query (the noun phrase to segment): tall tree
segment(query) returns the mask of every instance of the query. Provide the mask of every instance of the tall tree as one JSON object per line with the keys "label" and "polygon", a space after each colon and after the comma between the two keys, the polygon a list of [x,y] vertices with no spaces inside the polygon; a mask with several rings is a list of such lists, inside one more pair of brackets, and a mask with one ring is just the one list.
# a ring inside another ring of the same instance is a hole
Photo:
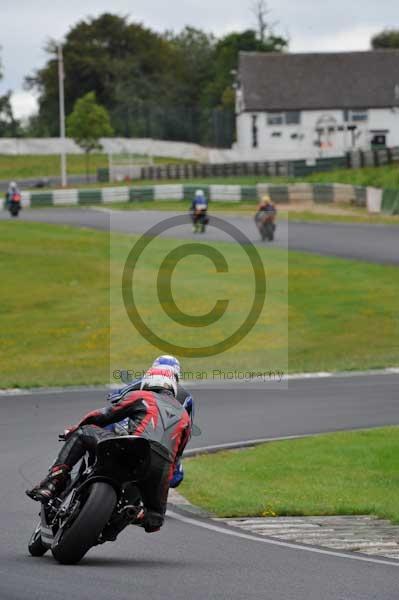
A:
{"label": "tall tree", "polygon": [[14,117],[13,111],[11,103],[11,96],[13,92],[9,91],[0,97],[0,137],[17,137],[21,134],[19,121]]}
{"label": "tall tree", "polygon": [[265,42],[269,32],[272,33],[273,26],[268,20],[268,16],[270,12],[268,8],[267,2],[264,0],[257,0],[253,3],[252,10],[256,18],[258,37],[262,42]]}
{"label": "tall tree", "polygon": [[231,88],[234,77],[234,72],[237,68],[239,51],[269,52],[273,51],[278,52],[285,50],[288,45],[288,41],[281,36],[275,35],[268,37],[263,41],[259,39],[255,30],[250,29],[240,33],[231,33],[219,40],[216,46],[213,64],[214,73],[212,78],[209,82],[206,89],[207,101],[213,105],[222,105],[222,98],[230,97],[230,103],[232,97],[226,90]]}
{"label": "tall tree", "polygon": [[[10,89],[6,94],[0,96],[0,137],[16,137],[20,135],[20,123],[14,116],[11,103],[11,97],[12,93]],[[0,82],[3,77],[3,68],[2,61],[0,55]],[[1,51],[1,45],[0,48]]]}
{"label": "tall tree", "polygon": [[[66,113],[70,114],[76,101],[87,92],[94,91],[98,100],[109,112],[112,124],[117,134],[129,137],[147,137],[215,144],[230,144],[233,129],[234,95],[231,86],[233,82],[232,70],[237,68],[239,50],[278,51],[287,48],[287,40],[271,33],[270,27],[262,40],[253,30],[232,33],[219,40],[212,35],[192,27],[186,27],[180,33],[167,32],[161,35],[119,16],[106,13],[96,18],[81,21],[69,31],[63,45],[64,54]],[[46,47],[50,57],[46,65],[25,81],[39,92],[39,115],[31,124],[35,131],[42,130],[42,134],[58,135],[58,88],[56,44],[51,40]],[[229,134],[212,134],[223,129],[219,124],[220,119],[227,124]]]}
{"label": "tall tree", "polygon": [[[139,104],[151,98],[156,102],[166,97],[170,91],[167,82],[167,75],[171,70],[171,50],[168,43],[162,37],[139,24],[129,24],[126,18],[106,13],[96,18],[81,21],[68,32],[63,46],[64,56],[66,113],[70,113],[77,99],[89,91],[94,91],[99,102],[110,111],[114,110],[128,94],[131,103]],[[52,134],[57,136],[58,89],[56,43],[51,39],[46,48],[50,58],[46,65],[31,76],[26,78],[27,86],[39,91],[39,115],[45,123],[51,123]]]}
{"label": "tall tree", "polygon": [[68,116],[67,123],[67,133],[78,145],[84,149],[86,156],[86,175],[88,180],[90,152],[96,149],[100,150],[102,147],[100,141],[100,137],[109,137],[113,135],[113,130],[111,126],[108,113],[106,109],[96,102],[95,92],[89,92],[76,102],[73,112]]}
{"label": "tall tree", "polygon": [[371,40],[371,44],[372,48],[376,50],[381,49],[390,49],[399,48],[399,29],[386,29],[381,32],[375,35]]}
{"label": "tall tree", "polygon": [[189,106],[194,106],[200,104],[202,92],[206,84],[212,76],[213,72],[213,62],[216,43],[216,39],[212,34],[208,34],[198,29],[187,26],[180,33],[176,34],[166,32],[165,37],[170,42],[174,49],[176,54],[176,65],[178,70],[175,74],[175,85],[177,84],[180,97],[180,103]]}

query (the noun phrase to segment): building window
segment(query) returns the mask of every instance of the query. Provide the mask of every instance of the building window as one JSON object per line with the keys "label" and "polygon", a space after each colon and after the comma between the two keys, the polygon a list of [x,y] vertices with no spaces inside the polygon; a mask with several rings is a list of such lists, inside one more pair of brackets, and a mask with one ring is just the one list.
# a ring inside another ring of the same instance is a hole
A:
{"label": "building window", "polygon": [[351,121],[354,122],[363,122],[368,121],[368,111],[366,110],[355,110],[351,111]]}
{"label": "building window", "polygon": [[253,148],[257,148],[258,146],[258,138],[257,115],[252,115],[252,146]]}
{"label": "building window", "polygon": [[279,113],[275,112],[275,113],[272,112],[267,114],[267,124],[270,125],[280,125],[284,124],[284,122],[283,113]]}
{"label": "building window", "polygon": [[271,126],[288,124],[286,125],[296,125],[300,124],[301,120],[301,111],[287,111],[283,113],[281,112],[269,112],[267,115],[267,125]]}
{"label": "building window", "polygon": [[344,122],[364,122],[368,121],[368,110],[358,109],[347,110],[347,109],[343,111]]}
{"label": "building window", "polygon": [[287,111],[285,114],[285,121],[287,125],[296,125],[300,124],[301,120],[301,115],[300,111]]}
{"label": "building window", "polygon": [[273,133],[272,131],[271,137],[281,137],[282,135],[282,133],[278,131],[274,131]]}

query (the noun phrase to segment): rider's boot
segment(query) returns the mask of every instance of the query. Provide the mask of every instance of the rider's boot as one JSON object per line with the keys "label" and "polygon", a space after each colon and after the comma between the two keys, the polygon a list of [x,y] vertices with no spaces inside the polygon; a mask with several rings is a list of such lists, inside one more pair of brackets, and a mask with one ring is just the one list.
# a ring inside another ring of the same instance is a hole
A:
{"label": "rider's boot", "polygon": [[162,526],[164,521],[164,517],[161,513],[151,510],[145,509],[143,517],[143,522],[141,526],[144,527],[145,533],[153,533],[159,531]]}
{"label": "rider's boot", "polygon": [[56,465],[51,468],[49,473],[44,480],[30,490],[26,490],[26,494],[35,501],[47,502],[61,493],[65,488],[69,480],[70,466],[63,464],[59,465]]}

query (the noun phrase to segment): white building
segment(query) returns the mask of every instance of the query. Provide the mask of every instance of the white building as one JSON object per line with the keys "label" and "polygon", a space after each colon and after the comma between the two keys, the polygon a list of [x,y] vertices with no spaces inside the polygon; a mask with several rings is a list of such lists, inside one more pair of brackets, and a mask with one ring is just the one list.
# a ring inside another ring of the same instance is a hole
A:
{"label": "white building", "polygon": [[264,160],[307,159],[342,155],[351,150],[399,146],[399,50],[381,50],[377,51],[315,54],[240,53],[236,98],[237,128],[237,142],[234,147],[235,152],[243,160],[260,161]]}

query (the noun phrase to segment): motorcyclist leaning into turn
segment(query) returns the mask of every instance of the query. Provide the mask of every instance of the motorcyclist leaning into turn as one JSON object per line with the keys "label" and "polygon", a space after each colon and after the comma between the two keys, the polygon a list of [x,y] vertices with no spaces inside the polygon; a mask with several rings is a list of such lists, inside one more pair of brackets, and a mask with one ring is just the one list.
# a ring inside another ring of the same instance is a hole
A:
{"label": "motorcyclist leaning into turn", "polygon": [[[195,410],[194,401],[190,392],[183,387],[179,381],[181,377],[181,366],[179,361],[176,357],[169,355],[162,355],[153,360],[152,368],[170,368],[176,378],[177,390],[176,398],[188,413],[191,421],[191,425],[193,425]],[[141,388],[142,378],[138,378],[127,385],[109,393],[107,399],[112,405],[116,405],[124,399],[130,392],[139,390]],[[184,478],[184,470],[180,458],[175,463],[174,470],[170,482],[170,487],[175,488],[180,485]],[[111,424],[109,428],[116,431],[121,427],[124,427],[128,424],[125,422]]]}
{"label": "motorcyclist leaning into turn", "polygon": [[208,205],[208,201],[204,192],[201,188],[195,191],[195,195],[190,208],[190,213],[193,224],[193,233],[204,233],[205,227],[208,223],[209,219],[207,215]]}
{"label": "motorcyclist leaning into turn", "polygon": [[116,423],[128,418],[130,423],[128,434],[141,437],[148,440],[151,450],[149,475],[139,485],[144,507],[140,523],[148,533],[158,531],[163,524],[171,476],[176,462],[182,454],[191,434],[191,422],[188,413],[176,398],[177,390],[176,380],[172,370],[165,368],[150,368],[142,379],[140,390],[130,392],[119,403],[89,413],[75,426],[65,432],[66,441],[50,471],[45,479],[31,490],[27,490],[27,495],[33,499],[45,503],[55,497],[66,488],[72,468],[87,452],[94,452],[99,442],[119,434],[105,429],[105,426]]}

